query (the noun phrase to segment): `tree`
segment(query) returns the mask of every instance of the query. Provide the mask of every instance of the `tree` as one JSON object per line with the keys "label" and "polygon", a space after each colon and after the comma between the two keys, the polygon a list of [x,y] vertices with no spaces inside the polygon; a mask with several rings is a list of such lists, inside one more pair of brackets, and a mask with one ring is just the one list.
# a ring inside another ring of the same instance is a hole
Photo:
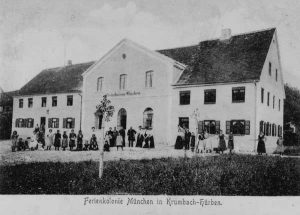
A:
{"label": "tree", "polygon": [[110,121],[110,119],[113,115],[114,111],[115,111],[114,106],[110,105],[111,103],[111,102],[108,98],[107,100],[107,95],[104,95],[102,100],[101,100],[99,105],[96,106],[96,112],[101,113],[103,117],[102,127],[103,137],[100,141],[102,141],[102,143],[99,148],[100,148],[100,152],[99,167],[99,178],[101,178],[103,174],[103,161],[104,153],[103,149],[104,143],[104,134],[106,122]]}
{"label": "tree", "polygon": [[284,124],[286,124],[290,122],[295,125],[296,125],[297,128],[300,128],[300,92],[298,88],[292,87],[287,84],[285,84],[285,90],[286,98],[284,104]]}

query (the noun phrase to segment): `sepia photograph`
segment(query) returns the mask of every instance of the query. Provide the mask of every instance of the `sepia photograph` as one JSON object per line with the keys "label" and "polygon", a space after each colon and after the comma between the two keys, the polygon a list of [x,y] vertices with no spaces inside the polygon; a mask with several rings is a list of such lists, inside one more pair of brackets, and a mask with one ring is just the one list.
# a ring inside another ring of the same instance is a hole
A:
{"label": "sepia photograph", "polygon": [[[300,1],[296,0],[209,0],[117,0],[113,1],[105,0],[0,0],[0,202],[5,214],[81,214],[85,213],[138,214],[191,214],[195,212],[207,214],[233,213],[233,208],[241,213],[250,214],[258,207],[257,214],[294,214],[300,207]],[[14,205],[25,206],[23,211]],[[139,212],[132,210],[141,207]]]}

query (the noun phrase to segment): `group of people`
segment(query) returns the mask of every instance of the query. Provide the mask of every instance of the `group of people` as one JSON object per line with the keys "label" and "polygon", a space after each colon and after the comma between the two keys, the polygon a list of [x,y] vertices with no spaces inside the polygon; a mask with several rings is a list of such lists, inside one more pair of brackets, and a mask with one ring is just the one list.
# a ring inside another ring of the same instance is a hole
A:
{"label": "group of people", "polygon": [[[203,133],[198,134],[197,139],[194,132],[190,132],[188,128],[184,126],[182,127],[178,124],[178,133],[175,144],[175,149],[183,149],[187,150],[191,149],[192,152],[199,153],[210,153],[214,151],[218,153],[224,153],[228,149],[231,154],[234,149],[234,136],[232,132],[227,136],[224,135],[222,130],[220,130],[220,133],[216,135],[214,134],[210,134],[206,131],[202,132]],[[258,136],[257,152],[259,156],[266,153],[266,149],[265,145],[266,137],[262,131]],[[283,139],[280,135],[277,141],[277,145],[276,152],[282,155],[284,151]],[[228,139],[227,144],[225,143]]]}
{"label": "group of people", "polygon": [[[154,139],[153,135],[150,130],[145,129],[140,126],[138,132],[136,131],[131,127],[130,128],[127,132],[128,142],[128,147],[134,147],[134,143],[135,143],[135,147],[146,148],[154,148]],[[125,134],[126,134],[125,130],[121,127],[121,128],[118,132],[115,127],[113,131],[111,127],[110,127],[108,131],[105,133],[104,142],[104,150],[109,152],[109,148],[112,147],[116,146],[118,151],[120,147],[123,151],[123,147],[125,147]]]}
{"label": "group of people", "polygon": [[[40,128],[37,124],[33,132],[33,136],[24,141],[21,137],[20,139],[17,131],[13,131],[11,138],[12,142],[12,151],[29,149],[32,150],[36,150],[40,147],[45,150],[51,150],[53,146],[55,151],[59,151],[61,148],[63,152],[68,149],[71,151],[76,151],[99,150],[99,145],[97,145],[103,136],[104,139],[103,151],[110,151],[110,147],[117,147],[117,150],[125,148],[125,138],[126,134],[125,129],[121,127],[118,131],[115,126],[114,130],[110,127],[104,136],[96,133],[95,127],[92,127],[92,133],[90,139],[84,139],[83,134],[81,130],[76,134],[72,128],[71,132],[68,135],[66,130],[61,134],[59,129],[54,133],[51,128],[46,135],[45,132],[45,127],[41,125]],[[138,133],[132,127],[127,131],[128,141],[128,147],[133,147],[136,142],[135,147],[146,148],[154,148],[154,137],[150,131],[139,126]]]}
{"label": "group of people", "polygon": [[[225,136],[221,130],[219,135],[210,135],[207,131],[201,132],[203,133],[198,134],[197,139],[194,132],[190,132],[188,128],[184,126],[182,128],[179,124],[178,127],[178,133],[175,144],[175,149],[183,149],[187,150],[191,149],[192,152],[199,153],[210,153],[214,151],[218,153],[224,153],[224,151],[228,148],[231,154],[234,148],[234,137],[231,131],[230,135],[229,133],[228,140],[228,145],[226,146]],[[213,142],[214,142],[217,141],[218,143],[218,147],[213,147]]]}

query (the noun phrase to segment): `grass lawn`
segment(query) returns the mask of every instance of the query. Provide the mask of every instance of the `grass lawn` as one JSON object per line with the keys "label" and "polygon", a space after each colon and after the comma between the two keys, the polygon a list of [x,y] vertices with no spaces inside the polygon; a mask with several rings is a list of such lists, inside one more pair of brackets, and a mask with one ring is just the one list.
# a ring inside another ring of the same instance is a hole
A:
{"label": "grass lawn", "polygon": [[0,166],[0,194],[131,194],[156,195],[160,194],[177,195],[258,195],[266,196],[285,195],[300,195],[300,159],[296,158],[283,158],[271,156],[233,155],[221,155],[223,156],[184,158],[166,158],[147,160],[132,160],[110,161],[105,162],[104,171],[104,175],[102,179],[98,179],[98,163],[93,161],[71,162],[66,163],[58,162],[47,162]]}

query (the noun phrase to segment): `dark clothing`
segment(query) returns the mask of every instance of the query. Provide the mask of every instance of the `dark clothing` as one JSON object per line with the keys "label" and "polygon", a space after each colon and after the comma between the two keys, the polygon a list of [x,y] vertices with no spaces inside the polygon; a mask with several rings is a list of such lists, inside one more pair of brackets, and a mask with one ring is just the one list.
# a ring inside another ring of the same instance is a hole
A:
{"label": "dark clothing", "polygon": [[127,133],[128,139],[129,140],[135,141],[135,137],[136,131],[133,129],[129,129]]}
{"label": "dark clothing", "polygon": [[97,138],[96,137],[92,137],[90,141],[89,150],[98,150]]}
{"label": "dark clothing", "polygon": [[234,139],[232,134],[230,134],[229,137],[228,143],[228,147],[230,150],[234,149]]}
{"label": "dark clothing", "polygon": [[260,136],[259,134],[258,138],[258,142],[257,151],[259,154],[264,153],[266,153],[266,151],[264,139],[264,135]]}
{"label": "dark clothing", "polygon": [[182,137],[178,135],[176,139],[175,145],[175,149],[183,149],[183,138]]}
{"label": "dark clothing", "polygon": [[75,147],[75,143],[76,135],[75,133],[70,133],[69,136],[69,146],[72,150],[73,147]]}
{"label": "dark clothing", "polygon": [[113,131],[112,134],[112,146],[116,146],[116,145],[117,131]]}
{"label": "dark clothing", "polygon": [[192,135],[191,138],[191,149],[193,153],[195,146],[195,138],[196,140],[195,135]]}
{"label": "dark clothing", "polygon": [[119,130],[119,132],[123,139],[123,144],[122,142],[124,148],[125,146],[125,134],[126,136],[125,131],[123,128]]}
{"label": "dark clothing", "polygon": [[54,147],[60,147],[61,145],[61,134],[60,133],[56,133],[55,135],[54,142]]}
{"label": "dark clothing", "polygon": [[138,133],[137,137],[136,146],[137,147],[142,147],[144,139],[144,137],[142,133]]}
{"label": "dark clothing", "polygon": [[150,148],[155,148],[154,139],[153,135],[152,134],[149,138],[149,142]]}
{"label": "dark clothing", "polygon": [[219,135],[219,150],[223,152],[224,151],[226,150],[226,145],[225,138],[224,134],[220,134],[222,135]]}
{"label": "dark clothing", "polygon": [[151,146],[149,144],[150,140],[148,135],[146,134],[142,135],[144,136],[144,140],[145,144],[144,144],[143,148],[148,148]]}
{"label": "dark clothing", "polygon": [[109,152],[110,150],[110,146],[108,142],[106,141],[105,140],[104,147],[104,151],[105,151]]}
{"label": "dark clothing", "polygon": [[68,146],[68,135],[67,134],[63,134],[62,147],[64,151]]}
{"label": "dark clothing", "polygon": [[189,146],[190,142],[191,134],[189,131],[186,131],[185,134],[185,140],[184,141],[185,145],[185,149],[188,150],[189,150]]}
{"label": "dark clothing", "polygon": [[80,151],[83,149],[83,135],[82,134],[78,134],[77,137],[77,149],[75,150]]}

